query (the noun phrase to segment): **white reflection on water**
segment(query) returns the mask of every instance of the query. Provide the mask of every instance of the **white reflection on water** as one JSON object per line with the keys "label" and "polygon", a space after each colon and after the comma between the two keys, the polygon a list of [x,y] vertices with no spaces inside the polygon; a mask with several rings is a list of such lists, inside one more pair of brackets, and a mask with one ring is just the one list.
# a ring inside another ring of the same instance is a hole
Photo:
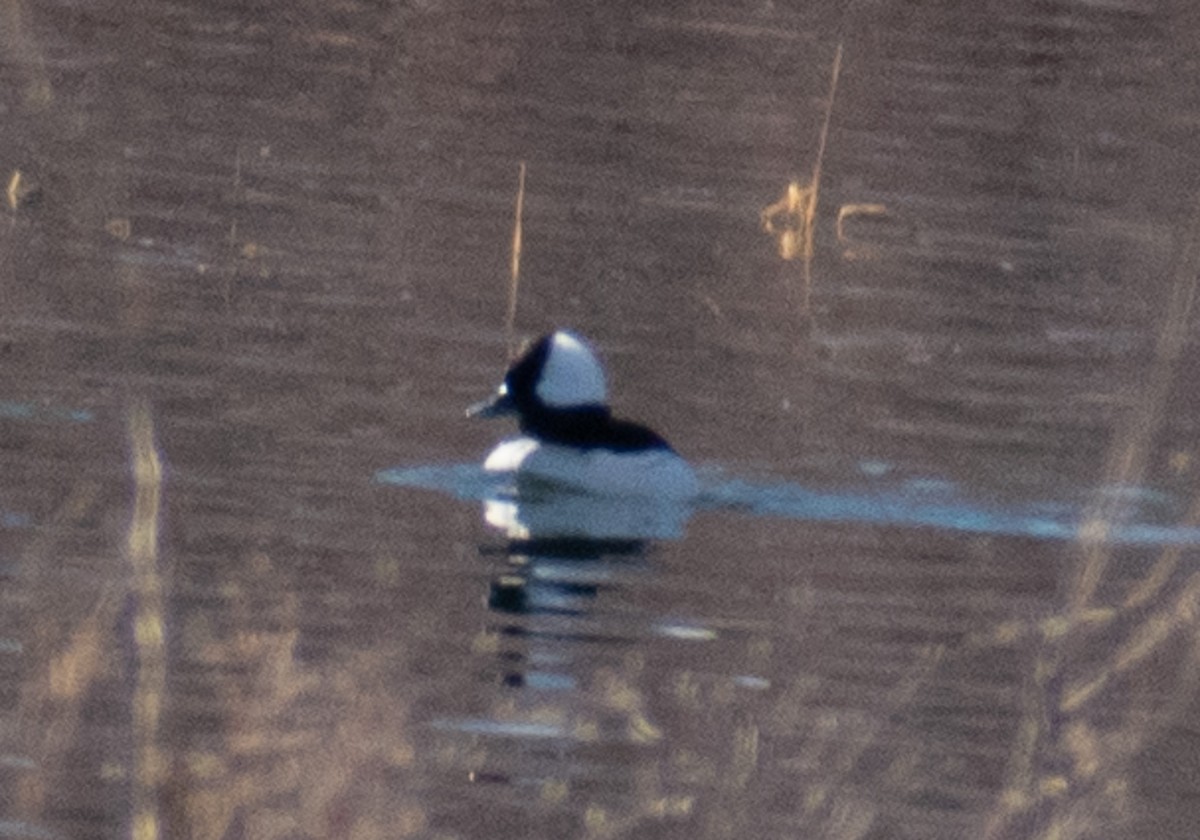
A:
{"label": "white reflection on water", "polygon": [[[541,484],[514,483],[511,476],[486,472],[476,464],[387,468],[375,474],[378,483],[438,491],[463,499],[484,502],[484,520],[516,540],[537,537],[579,537],[585,539],[675,539],[681,537],[692,513],[705,510],[741,510],[753,515],[813,521],[908,527],[931,527],[954,532],[1064,540],[1079,538],[1085,517],[1085,505],[1075,501],[1046,500],[1002,505],[977,500],[953,482],[929,477],[889,481],[877,461],[864,462],[858,482],[835,488],[815,488],[783,480],[729,478],[718,467],[699,470],[703,490],[690,504],[596,497]],[[1112,543],[1147,546],[1200,544],[1200,528],[1149,521],[1147,512],[1171,508],[1171,497],[1148,488],[1103,488],[1099,494],[1119,501],[1120,516],[1110,524],[1106,539]]]}

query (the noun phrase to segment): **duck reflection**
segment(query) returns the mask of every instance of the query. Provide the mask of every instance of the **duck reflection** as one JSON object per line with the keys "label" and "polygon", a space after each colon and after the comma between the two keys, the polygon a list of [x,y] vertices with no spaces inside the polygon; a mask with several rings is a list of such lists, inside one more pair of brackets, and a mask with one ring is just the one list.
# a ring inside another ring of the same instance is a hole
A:
{"label": "duck reflection", "polygon": [[[528,784],[552,793],[560,807],[571,802],[586,809],[591,784],[603,780],[611,792],[636,803],[639,795],[627,770],[643,761],[655,761],[662,736],[646,694],[646,640],[655,634],[656,618],[637,608],[634,594],[639,586],[652,585],[653,564],[647,558],[659,541],[680,535],[688,511],[674,506],[587,496],[514,478],[513,483],[482,503],[483,518],[503,539],[480,550],[495,566],[486,595],[487,622],[475,648],[482,654],[478,666],[497,690],[482,717],[445,722],[457,731],[468,733],[479,747],[470,779],[477,784],[523,790]],[[525,816],[531,831],[547,816],[539,801],[528,801]]]}
{"label": "duck reflection", "polygon": [[[507,490],[483,501],[483,521],[505,534],[505,546],[486,553],[504,555],[505,567],[492,579],[486,606],[496,615],[525,619],[501,624],[496,631],[506,637],[546,638],[592,643],[619,643],[622,636],[605,633],[587,621],[596,599],[620,580],[645,570],[645,556],[654,541],[681,537],[690,509],[676,500],[588,495],[532,476],[516,474]],[[508,668],[503,681],[512,686],[529,684],[529,674]],[[545,684],[545,676],[539,672],[537,682]]]}
{"label": "duck reflection", "polygon": [[585,614],[590,600],[596,598],[607,582],[603,566],[605,560],[640,559],[645,549],[644,541],[555,539],[512,540],[505,549],[511,568],[492,581],[487,607],[495,612],[519,615],[566,615],[577,616]]}
{"label": "duck reflection", "polygon": [[[505,544],[483,550],[484,554],[501,558],[503,565],[490,582],[486,605],[497,622],[492,631],[500,638],[525,642],[525,651],[502,645],[503,681],[507,686],[566,687],[575,685],[575,679],[545,671],[547,662],[569,663],[565,645],[624,645],[638,628],[629,624],[608,628],[601,608],[595,616],[597,598],[647,572],[646,556],[654,541],[680,536],[687,511],[675,505],[582,495],[517,478],[510,493],[483,501],[484,522],[503,533]],[[558,652],[548,660],[539,643],[553,644]]]}
{"label": "duck reflection", "polygon": [[606,544],[681,538],[692,506],[685,500],[667,498],[595,495],[527,476],[517,475],[512,485],[484,500],[483,517],[488,525],[503,532],[510,540],[572,540],[582,543]]}
{"label": "duck reflection", "polygon": [[511,540],[502,550],[505,565],[490,582],[486,605],[493,619],[488,632],[494,639],[499,682],[510,688],[527,687],[541,692],[577,689],[588,677],[578,669],[591,656],[578,654],[613,651],[627,646],[636,627],[609,627],[596,601],[608,591],[619,588],[620,580],[644,571],[645,541],[589,540],[570,538]]}

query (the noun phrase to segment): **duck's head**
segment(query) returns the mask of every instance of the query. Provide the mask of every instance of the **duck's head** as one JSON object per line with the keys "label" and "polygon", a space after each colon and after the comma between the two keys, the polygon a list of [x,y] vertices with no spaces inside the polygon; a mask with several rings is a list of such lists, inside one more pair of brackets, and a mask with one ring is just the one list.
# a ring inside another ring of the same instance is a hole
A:
{"label": "duck's head", "polygon": [[468,408],[468,416],[495,417],[515,414],[524,419],[546,412],[604,409],[607,395],[604,372],[594,352],[584,340],[574,333],[560,330],[543,336],[534,342],[509,369],[493,398]]}

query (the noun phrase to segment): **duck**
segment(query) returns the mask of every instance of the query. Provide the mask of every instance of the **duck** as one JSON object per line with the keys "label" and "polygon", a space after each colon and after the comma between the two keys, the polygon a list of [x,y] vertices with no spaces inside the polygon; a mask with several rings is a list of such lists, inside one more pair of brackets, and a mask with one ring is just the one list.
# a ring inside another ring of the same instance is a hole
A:
{"label": "duck", "polygon": [[516,417],[520,434],[500,441],[487,455],[482,466],[485,472],[510,474],[541,487],[558,488],[593,497],[685,501],[696,496],[699,484],[692,468],[661,435],[646,426],[614,417],[608,403],[606,375],[598,356],[587,340],[573,331],[559,329],[540,337],[512,364],[492,398],[468,408],[468,416],[484,418]]}

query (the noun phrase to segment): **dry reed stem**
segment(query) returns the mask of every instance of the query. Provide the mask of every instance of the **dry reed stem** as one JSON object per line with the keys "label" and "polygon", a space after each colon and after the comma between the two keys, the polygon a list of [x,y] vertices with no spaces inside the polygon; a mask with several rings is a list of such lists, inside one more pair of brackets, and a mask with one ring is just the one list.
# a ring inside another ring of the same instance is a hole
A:
{"label": "dry reed stem", "polygon": [[24,193],[25,189],[23,182],[23,176],[20,170],[14,170],[11,175],[5,190],[6,202],[10,210],[16,210]]}
{"label": "dry reed stem", "polygon": [[510,264],[510,276],[505,327],[508,358],[513,360],[517,351],[515,340],[515,322],[518,298],[523,230],[523,209],[525,190],[526,164],[523,160],[519,166],[519,174],[518,187],[514,211],[514,218]]}
{"label": "dry reed stem", "polygon": [[[1111,447],[1104,480],[1108,486],[1126,487],[1140,483],[1144,475],[1151,446],[1162,423],[1163,411],[1174,379],[1175,369],[1188,336],[1200,268],[1200,203],[1194,210],[1173,274],[1165,321],[1159,333],[1154,360],[1145,389],[1135,404],[1131,415]],[[1085,555],[1080,575],[1071,597],[1070,612],[1074,613],[1084,608],[1090,601],[1104,573],[1111,552],[1107,538],[1113,523],[1119,519],[1124,503],[1118,494],[1109,494],[1093,507],[1080,530],[1080,539]]]}
{"label": "dry reed stem", "polygon": [[162,708],[166,694],[166,633],[163,584],[159,568],[158,537],[163,481],[162,462],[155,443],[153,421],[147,404],[138,400],[131,408],[128,421],[134,489],[134,506],[127,537],[127,556],[132,567],[136,608],[134,623],[134,642],[136,653],[136,671],[132,703],[133,772],[132,777],[132,840],[157,840],[162,834],[158,809],[159,791],[163,776],[164,761],[159,745]]}
{"label": "dry reed stem", "polygon": [[[1130,588],[1122,605],[1122,609],[1128,610],[1140,607],[1148,603],[1162,590],[1178,567],[1184,550],[1184,545],[1172,545],[1165,548],[1158,560],[1146,576]],[[1200,526],[1200,495],[1197,496],[1181,524],[1182,528],[1191,529]]]}
{"label": "dry reed stem", "polygon": [[23,95],[26,104],[38,109],[45,108],[53,101],[53,91],[45,66],[45,60],[28,23],[26,10],[22,0],[0,0],[0,57],[6,65],[26,74],[27,78]]}
{"label": "dry reed stem", "polygon": [[[1080,529],[1079,571],[1069,592],[1058,632],[1044,634],[1026,694],[1024,718],[1011,756],[1007,788],[986,822],[984,837],[992,838],[1017,834],[1059,840],[1089,835],[1100,820],[1124,818],[1128,767],[1150,739],[1176,719],[1191,701],[1200,675],[1200,573],[1189,576],[1170,601],[1139,620],[1098,671],[1085,680],[1069,680],[1067,674],[1078,650],[1099,626],[1111,626],[1114,621],[1161,598],[1180,561],[1181,547],[1166,546],[1152,569],[1130,591],[1119,608],[1098,608],[1093,601],[1109,565],[1112,527],[1123,517],[1123,503],[1118,494],[1107,494],[1093,506]],[[1104,478],[1108,486],[1136,486],[1143,481],[1154,440],[1162,424],[1177,365],[1188,337],[1200,268],[1200,209],[1197,205],[1175,263],[1164,322],[1158,334],[1155,357],[1144,391],[1111,447]],[[1116,681],[1178,638],[1188,646],[1185,660],[1173,673],[1154,680],[1157,695],[1146,694],[1141,702],[1117,695]],[[1111,730],[1103,733],[1088,718],[1104,698],[1127,701],[1131,711]],[[1200,498],[1197,494],[1184,521],[1188,526],[1200,521]],[[1028,822],[1033,818],[1036,833],[1029,835]],[[1158,709],[1146,706],[1162,696]],[[1103,621],[1090,620],[1099,612]]]}
{"label": "dry reed stem", "polygon": [[844,44],[838,42],[832,66],[830,85],[811,177],[806,185],[794,180],[789,183],[782,198],[761,211],[760,218],[764,231],[777,238],[780,257],[789,261],[800,257],[803,262],[803,285],[800,306],[801,314],[809,313],[812,284],[812,260],[814,251],[815,224],[823,162],[840,73]]}
{"label": "dry reed stem", "polygon": [[804,307],[807,312],[811,288],[811,268],[813,236],[812,230],[819,199],[819,192],[823,163],[831,120],[840,74],[843,51],[843,43],[839,42],[836,49],[832,68],[829,92],[810,184],[812,193],[811,205],[806,221],[807,233],[806,238],[808,246],[804,256],[804,276],[805,280],[804,299]]}

